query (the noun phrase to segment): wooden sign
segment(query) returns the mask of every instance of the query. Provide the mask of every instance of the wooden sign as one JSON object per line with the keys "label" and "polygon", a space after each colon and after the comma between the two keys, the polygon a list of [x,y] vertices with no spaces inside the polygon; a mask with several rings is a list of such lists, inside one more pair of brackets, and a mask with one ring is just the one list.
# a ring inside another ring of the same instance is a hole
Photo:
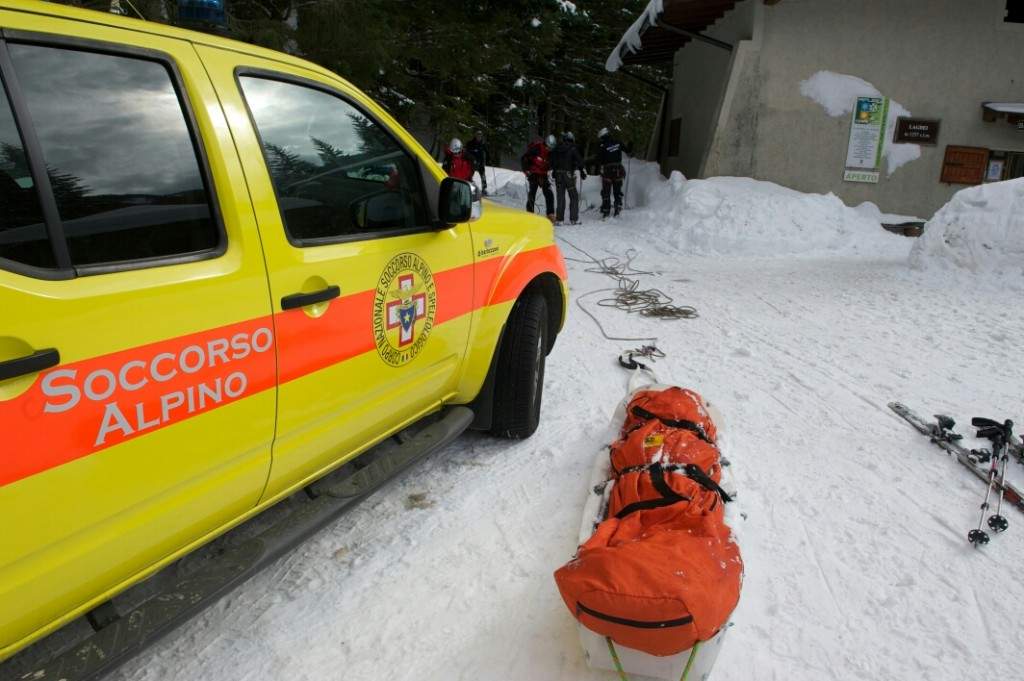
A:
{"label": "wooden sign", "polygon": [[905,117],[898,117],[896,123],[893,141],[897,143],[907,143],[927,145],[937,145],[940,123],[939,119],[921,119]]}
{"label": "wooden sign", "polygon": [[958,146],[951,145],[946,147],[944,162],[940,181],[945,183],[974,185],[982,183],[986,176],[990,151],[986,148]]}

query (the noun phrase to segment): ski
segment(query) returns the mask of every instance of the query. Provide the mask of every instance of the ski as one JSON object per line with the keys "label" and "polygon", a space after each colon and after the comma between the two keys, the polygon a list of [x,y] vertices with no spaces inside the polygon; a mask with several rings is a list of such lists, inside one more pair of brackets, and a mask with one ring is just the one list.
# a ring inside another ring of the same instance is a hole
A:
{"label": "ski", "polygon": [[[937,416],[935,421],[927,421],[912,410],[899,402],[892,402],[887,405],[897,414],[906,420],[919,432],[929,437],[932,442],[954,457],[985,484],[990,484],[990,473],[980,465],[988,461],[993,454],[986,450],[970,450],[959,443],[963,436],[952,431],[954,423],[950,417]],[[1014,485],[1004,480],[993,480],[990,485],[995,492],[1002,492],[1005,501],[1024,513],[1024,494]],[[1022,442],[1018,439],[1010,444],[1010,452],[1019,457]]]}

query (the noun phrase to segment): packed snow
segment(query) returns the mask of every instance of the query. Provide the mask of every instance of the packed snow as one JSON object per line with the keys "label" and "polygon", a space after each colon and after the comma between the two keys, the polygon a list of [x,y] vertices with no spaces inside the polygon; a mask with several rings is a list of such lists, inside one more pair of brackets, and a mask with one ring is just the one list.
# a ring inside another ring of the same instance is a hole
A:
{"label": "packed snow", "polygon": [[[875,86],[859,77],[827,71],[820,71],[800,83],[800,91],[802,95],[820,104],[829,116],[836,117],[852,114],[858,97],[882,97],[883,95]],[[883,154],[887,162],[887,175],[891,175],[900,167],[919,158],[921,154],[920,145],[902,143],[898,144],[891,141],[897,118],[912,116],[911,112],[895,100],[890,99],[885,133],[883,137]]]}
{"label": "packed snow", "polygon": [[911,254],[911,262],[917,268],[950,268],[967,270],[972,274],[1006,275],[999,278],[999,284],[1013,286],[1019,289],[1024,283],[1024,178],[1001,182],[984,184],[962,190],[927,223],[923,237],[919,239]]}
{"label": "packed snow", "polygon": [[866,201],[853,208],[860,214],[881,224],[896,225],[911,223],[925,223],[926,219],[912,215],[908,215],[885,213],[874,203],[870,201]]}
{"label": "packed snow", "polygon": [[[886,254],[908,248],[907,240],[880,229],[880,218],[846,206],[833,194],[804,194],[773,183],[745,178],[723,177],[704,180],[687,180],[676,170],[667,181],[661,175],[656,164],[628,159],[630,184],[624,187],[626,204],[638,210],[632,219],[659,226],[657,238],[678,252],[690,255],[774,256],[837,253],[873,253]],[[494,189],[499,195],[525,204],[528,188],[525,176],[520,172],[498,169],[492,172]],[[599,178],[590,178],[582,185],[581,210],[596,209],[601,203]],[[543,199],[538,191],[539,206],[543,207]]]}
{"label": "packed snow", "polygon": [[[639,342],[609,341],[576,303],[598,318],[609,335],[654,338],[667,357],[653,364],[659,378],[703,392],[723,415],[725,454],[732,461],[739,497],[733,518],[747,570],[743,592],[711,681],[911,680],[1020,679],[1023,524],[1017,510],[1005,510],[1011,527],[981,550],[970,548],[965,534],[977,524],[984,486],[885,406],[901,400],[923,415],[950,413],[968,434],[970,416],[1022,419],[1022,290],[1001,285],[1020,274],[984,266],[993,253],[1021,261],[1024,180],[964,190],[930,221],[922,241],[890,235],[876,221],[830,196],[804,195],[771,184],[730,178],[696,181],[663,177],[633,161],[627,212],[603,223],[593,208],[599,178],[586,180],[584,225],[555,228],[569,266],[572,298],[568,320],[548,361],[541,429],[528,441],[508,442],[472,433],[425,461],[109,677],[121,681],[186,679],[400,681],[615,681],[616,674],[587,669],[573,619],[560,599],[551,573],[573,555],[594,457],[607,442],[606,428],[630,378],[615,357]],[[665,322],[600,306],[590,292],[614,285],[593,269],[591,258],[626,258],[632,248],[639,281],[699,310],[699,318]],[[521,207],[525,201],[520,172],[493,170],[497,200]],[[947,261],[956,267],[910,267],[911,246],[916,261]],[[1007,478],[1024,483],[1024,469],[1013,463]]]}

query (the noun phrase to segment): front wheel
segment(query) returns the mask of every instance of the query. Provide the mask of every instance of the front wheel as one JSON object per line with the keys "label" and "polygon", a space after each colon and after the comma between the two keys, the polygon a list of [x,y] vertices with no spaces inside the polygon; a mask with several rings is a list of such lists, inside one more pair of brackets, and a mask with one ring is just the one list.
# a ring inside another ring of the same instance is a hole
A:
{"label": "front wheel", "polygon": [[508,321],[498,360],[494,398],[494,410],[491,431],[494,435],[515,439],[528,438],[538,428],[543,387],[546,352],[548,347],[547,306],[545,298],[540,293],[526,294],[515,303]]}

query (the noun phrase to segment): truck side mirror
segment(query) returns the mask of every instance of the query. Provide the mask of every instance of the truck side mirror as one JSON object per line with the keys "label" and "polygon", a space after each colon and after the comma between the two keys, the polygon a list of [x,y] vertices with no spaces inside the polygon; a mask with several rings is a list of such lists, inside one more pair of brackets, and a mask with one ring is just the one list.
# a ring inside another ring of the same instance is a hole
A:
{"label": "truck side mirror", "polygon": [[483,210],[482,197],[482,193],[479,187],[474,182],[472,185],[472,208],[470,221],[474,221],[479,220],[482,216]]}
{"label": "truck side mirror", "polygon": [[459,223],[469,222],[472,216],[473,200],[472,185],[466,181],[448,177],[442,180],[439,190],[438,213],[440,228],[445,229]]}

